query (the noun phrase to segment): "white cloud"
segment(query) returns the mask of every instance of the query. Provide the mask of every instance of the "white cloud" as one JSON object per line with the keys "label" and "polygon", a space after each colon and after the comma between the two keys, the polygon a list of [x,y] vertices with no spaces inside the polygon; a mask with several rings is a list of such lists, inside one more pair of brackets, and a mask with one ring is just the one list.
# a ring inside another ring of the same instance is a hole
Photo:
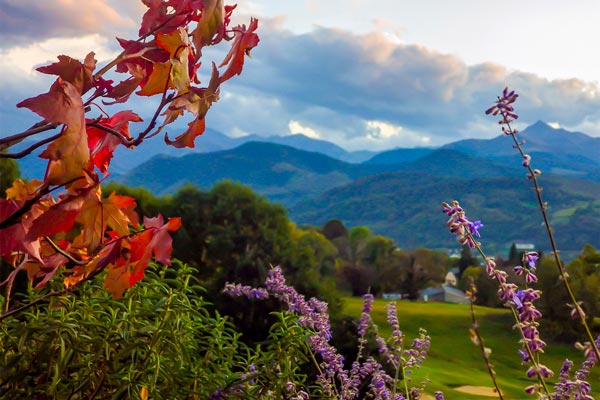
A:
{"label": "white cloud", "polygon": [[366,122],[367,130],[367,135],[371,140],[375,140],[388,139],[401,135],[402,131],[402,127],[398,126],[388,123],[381,121],[371,120]]}
{"label": "white cloud", "polygon": [[288,124],[288,126],[290,134],[296,134],[300,133],[308,137],[315,139],[320,139],[320,135],[317,132],[317,131],[309,127],[303,125],[298,121],[294,120],[290,120]]}

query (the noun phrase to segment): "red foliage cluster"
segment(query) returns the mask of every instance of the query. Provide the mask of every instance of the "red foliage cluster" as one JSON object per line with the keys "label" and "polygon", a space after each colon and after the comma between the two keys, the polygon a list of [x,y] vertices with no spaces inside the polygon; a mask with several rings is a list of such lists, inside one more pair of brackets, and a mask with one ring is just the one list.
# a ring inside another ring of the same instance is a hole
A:
{"label": "red foliage cluster", "polygon": [[[0,201],[0,256],[15,267],[6,283],[11,283],[19,270],[26,270],[31,281],[42,287],[61,267],[66,267],[65,287],[73,287],[107,268],[105,287],[116,297],[140,280],[152,256],[159,262],[169,264],[172,246],[169,232],[179,229],[180,219],[144,218],[142,226],[138,222],[134,198],[112,194],[103,198],[101,190],[102,175],[107,174],[114,151],[118,146],[135,147],[145,140],[156,135],[166,126],[185,114],[192,114],[188,129],[173,140],[164,134],[166,144],[178,147],[194,147],[194,139],[204,132],[206,113],[219,96],[220,85],[242,71],[245,58],[260,40],[255,32],[259,23],[253,18],[248,27],[241,25],[229,28],[230,18],[236,6],[225,6],[222,0],[141,0],[149,8],[144,15],[137,40],[117,39],[124,50],[115,59],[96,72],[94,53],[90,52],[82,62],[65,55],[58,56],[58,62],[36,69],[43,73],[58,76],[48,92],[21,102],[16,107],[25,107],[41,116],[43,120],[24,132],[0,139],[0,150],[5,150],[27,138],[49,130],[60,129],[56,135],[40,140],[20,153],[0,153],[0,157],[22,158],[40,146],[49,144],[39,157],[49,160],[43,181],[34,180],[27,183],[17,180]],[[134,94],[140,96],[160,95],[160,101],[152,118],[144,130],[135,136],[131,136],[129,124],[142,122],[141,117],[131,110],[107,114],[102,107],[117,103],[125,103]],[[198,76],[203,47],[230,42],[230,51],[220,64],[213,62],[210,80],[203,86]],[[112,70],[126,75],[118,84],[104,78],[105,73]],[[86,117],[93,109],[93,104],[104,114],[95,118]]]}

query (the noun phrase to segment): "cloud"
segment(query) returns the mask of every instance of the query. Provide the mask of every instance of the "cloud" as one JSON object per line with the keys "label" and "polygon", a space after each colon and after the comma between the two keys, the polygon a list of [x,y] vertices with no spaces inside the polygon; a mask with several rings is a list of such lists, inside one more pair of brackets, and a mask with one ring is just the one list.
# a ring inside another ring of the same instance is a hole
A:
{"label": "cloud", "polygon": [[11,47],[37,40],[42,40],[50,38],[63,38],[97,33],[113,36],[125,30],[136,29],[138,15],[141,10],[141,4],[134,9],[131,5],[118,5],[117,1],[93,0],[88,0],[84,2],[71,0],[35,1],[9,0],[0,0],[0,14],[2,21],[0,25],[0,36],[2,40],[1,48]]}
{"label": "cloud", "polygon": [[[278,100],[277,109],[273,111],[271,119],[301,120],[318,129],[320,136],[325,139],[336,138],[338,144],[350,143],[356,137],[374,136],[368,121],[376,121],[420,134],[404,137],[407,147],[417,145],[427,136],[431,145],[437,145],[465,137],[489,137],[499,134],[494,121],[482,113],[506,85],[517,90],[521,95],[517,103],[517,110],[521,116],[520,123],[527,124],[540,120],[552,121],[559,120],[564,127],[572,127],[587,119],[600,119],[600,93],[597,84],[576,79],[562,80],[549,80],[528,72],[512,71],[503,66],[491,63],[468,65],[456,55],[438,53],[423,46],[404,44],[381,32],[354,34],[346,30],[317,27],[309,33],[295,34],[267,21],[260,26],[261,43],[253,52],[253,59],[246,63],[244,72],[231,88],[223,89],[235,91],[238,86],[254,92],[253,96]],[[377,143],[398,143],[402,135],[391,135],[385,138],[380,134]],[[589,133],[600,134],[597,130]]]}
{"label": "cloud", "polygon": [[290,120],[288,124],[289,132],[291,134],[302,134],[308,137],[315,139],[320,139],[320,136],[315,129],[313,129],[307,126],[302,125],[299,121],[294,120]]}
{"label": "cloud", "polygon": [[[497,124],[483,113],[506,85],[521,93],[516,105],[520,117],[517,126],[521,128],[537,120],[560,121],[561,126],[600,136],[600,93],[597,84],[576,79],[550,80],[529,72],[516,71],[494,63],[467,64],[456,55],[441,53],[419,45],[407,44],[380,28],[374,32],[358,34],[346,30],[316,27],[311,31],[299,34],[283,29],[282,17],[261,19],[259,27],[261,42],[245,65],[242,75],[226,82],[221,89],[221,98],[207,114],[207,126],[237,136],[254,133],[264,135],[281,135],[300,132],[334,142],[348,150],[381,149],[395,147],[436,146],[466,137],[493,137],[499,134]],[[70,0],[55,2],[60,12],[72,9],[76,16],[83,16],[95,10],[107,24],[94,25],[101,33],[85,35],[87,42],[77,42],[79,35],[56,40],[55,36],[84,29],[80,22],[63,16],[52,22],[52,13],[43,2],[35,2],[33,15],[51,13],[40,17],[40,27],[23,27],[14,33],[30,42],[0,51],[0,72],[6,77],[0,85],[2,103],[12,105],[27,96],[11,97],[36,87],[41,80],[26,73],[42,58],[52,59],[68,45],[73,50],[95,47],[110,56],[113,40],[106,39],[107,32],[112,28],[130,30],[135,34],[138,26],[122,15],[141,15],[143,9],[137,8],[113,15],[121,6],[115,1],[89,1],[90,7],[75,8]],[[17,0],[0,0],[2,17],[9,15],[12,21],[24,13],[25,7]],[[218,49],[205,51],[204,55],[219,62],[226,53],[227,43]],[[140,100],[133,99],[130,107],[151,114],[152,109]],[[47,90],[47,84],[36,92],[26,94],[30,96]],[[9,30],[5,25],[0,33],[5,36]],[[177,132],[171,126],[168,133],[172,136]],[[31,41],[37,35],[48,39]],[[245,2],[259,8],[259,2]],[[211,66],[208,58],[204,66]],[[147,120],[152,115],[141,115]]]}

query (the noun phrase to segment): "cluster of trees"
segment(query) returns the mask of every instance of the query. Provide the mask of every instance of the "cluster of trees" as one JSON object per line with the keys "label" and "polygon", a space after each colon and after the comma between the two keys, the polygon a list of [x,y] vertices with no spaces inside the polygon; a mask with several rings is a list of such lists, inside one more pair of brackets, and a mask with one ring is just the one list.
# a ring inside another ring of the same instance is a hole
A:
{"label": "cluster of trees", "polygon": [[192,186],[185,187],[172,196],[156,197],[143,189],[111,184],[105,186],[105,193],[115,192],[136,198],[139,212],[143,214],[161,214],[165,216],[181,216],[182,226],[173,236],[173,257],[197,269],[199,278],[207,290],[206,296],[224,315],[229,315],[244,332],[247,340],[261,340],[272,322],[269,315],[273,308],[250,304],[251,309],[242,309],[240,302],[220,294],[226,282],[239,282],[246,285],[258,285],[263,282],[269,267],[281,265],[289,281],[300,293],[327,301],[333,318],[340,321],[341,293],[361,295],[369,292],[376,295],[386,292],[404,293],[408,298],[417,299],[419,289],[442,281],[450,262],[446,254],[425,249],[406,251],[397,248],[391,239],[373,234],[368,228],[360,226],[347,229],[340,220],[332,220],[322,227],[297,226],[289,220],[286,209],[269,201],[241,184],[223,180],[207,192]]}

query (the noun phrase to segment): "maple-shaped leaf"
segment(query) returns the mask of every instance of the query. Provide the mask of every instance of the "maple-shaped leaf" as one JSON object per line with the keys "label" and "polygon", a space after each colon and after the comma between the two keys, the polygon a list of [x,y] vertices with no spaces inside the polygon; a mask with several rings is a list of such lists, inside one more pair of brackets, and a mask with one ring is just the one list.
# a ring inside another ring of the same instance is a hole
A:
{"label": "maple-shaped leaf", "polygon": [[83,197],[78,194],[65,196],[55,204],[51,206],[40,215],[32,221],[31,226],[27,232],[26,240],[33,241],[45,236],[52,236],[58,233],[70,231],[73,227],[77,216],[81,211],[84,201]]}
{"label": "maple-shaped leaf", "polygon": [[259,37],[255,32],[258,27],[258,20],[253,17],[247,30],[245,25],[240,25],[233,29],[235,35],[233,44],[229,52],[219,67],[228,66],[225,72],[221,77],[221,82],[223,82],[235,75],[239,75],[242,71],[244,62],[244,57],[250,54],[251,49],[258,45],[259,41]]}
{"label": "maple-shaped leaf", "polygon": [[68,81],[76,87],[80,94],[87,92],[94,84],[92,75],[96,65],[95,54],[91,51],[86,57],[83,64],[80,61],[65,55],[59,55],[58,57],[59,61],[50,65],[37,68],[37,71],[47,74],[60,76],[63,80]]}
{"label": "maple-shaped leaf", "polygon": [[208,87],[204,88],[198,88],[190,87],[189,91],[173,101],[171,105],[164,114],[166,117],[163,125],[170,123],[180,115],[184,109],[196,115],[196,117],[192,122],[188,124],[188,129],[174,140],[170,140],[166,133],[164,138],[165,142],[170,145],[179,148],[188,147],[195,148],[195,138],[203,133],[205,129],[205,118],[206,114],[213,103],[218,100],[220,79],[216,66],[213,62],[213,73]]}
{"label": "maple-shaped leaf", "polygon": [[90,253],[94,252],[102,244],[107,228],[109,227],[120,236],[125,236],[129,234],[129,225],[137,225],[137,215],[132,211],[136,206],[134,198],[126,196],[119,196],[113,193],[108,198],[102,199],[99,190],[90,190],[84,198],[80,213],[77,215],[76,220],[81,226],[81,234],[72,242],[78,247],[87,248]]}
{"label": "maple-shaped leaf", "polygon": [[123,238],[121,256],[113,265],[109,266],[104,285],[107,290],[110,291],[114,298],[120,297],[124,291],[132,286],[144,277],[144,272],[153,255],[157,261],[170,266],[170,256],[172,249],[172,240],[169,233],[178,229],[182,221],[178,218],[170,218],[166,224],[161,215],[154,218],[144,218],[145,231],[124,239]]}
{"label": "maple-shaped leaf", "polygon": [[186,147],[193,148],[195,147],[195,138],[203,134],[205,130],[205,117],[198,117],[188,124],[188,129],[182,134],[178,136],[175,140],[171,141],[165,133],[165,141],[167,144],[177,148],[182,148]]}
{"label": "maple-shaped leaf", "polygon": [[88,167],[90,156],[87,144],[87,137],[85,126],[84,108],[80,93],[73,84],[59,77],[51,87],[49,92],[20,102],[16,107],[26,107],[40,115],[49,122],[61,124],[66,124],[60,137],[49,145],[40,157],[50,160],[46,173],[46,183],[50,185],[61,185],[83,175],[83,170]]}
{"label": "maple-shaped leaf", "polygon": [[25,182],[19,178],[12,182],[12,186],[6,190],[6,199],[13,199],[18,201],[25,200],[32,197],[37,194],[39,189],[43,182],[39,180],[35,179]]}
{"label": "maple-shaped leaf", "polygon": [[[114,151],[118,145],[122,144],[121,139],[115,135],[99,128],[90,125],[87,130],[88,145],[94,165],[103,173],[107,173],[108,167]],[[120,133],[125,138],[130,139],[129,122],[141,122],[142,120],[137,114],[128,110],[118,112],[109,118],[102,118],[97,123]]]}
{"label": "maple-shaped leaf", "polygon": [[[225,9],[223,4],[223,0],[203,0],[204,7],[196,28],[192,33],[193,42],[198,52],[198,58],[201,54],[201,50],[204,46],[219,42],[222,38],[224,34],[225,16]],[[214,38],[216,34],[218,37]]]}
{"label": "maple-shaped leaf", "polygon": [[[188,88],[193,77],[190,76],[190,62],[194,64],[194,58],[190,51],[191,49],[186,29],[180,27],[168,34],[156,33],[156,41],[157,45],[169,53],[171,65],[170,75],[173,85],[180,91],[184,91]],[[191,71],[195,72],[193,68]]]}

